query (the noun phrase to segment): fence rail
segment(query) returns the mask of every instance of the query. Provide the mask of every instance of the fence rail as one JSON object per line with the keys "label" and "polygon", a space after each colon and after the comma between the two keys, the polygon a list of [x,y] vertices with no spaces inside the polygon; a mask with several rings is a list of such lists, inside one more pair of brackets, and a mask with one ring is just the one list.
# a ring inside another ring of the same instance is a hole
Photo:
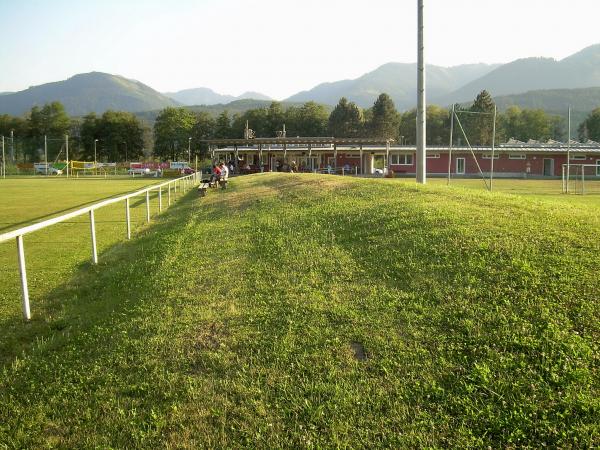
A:
{"label": "fence rail", "polygon": [[27,278],[24,243],[23,237],[28,234],[85,214],[89,215],[91,241],[91,259],[93,264],[98,264],[98,259],[96,239],[95,211],[109,205],[125,201],[126,238],[131,240],[131,228],[130,199],[137,196],[145,195],[146,203],[146,221],[150,223],[150,192],[157,191],[159,203],[159,212],[162,212],[162,190],[166,187],[169,207],[171,203],[171,191],[177,193],[178,188],[182,193],[196,185],[201,178],[201,172],[196,173],[154,185],[125,195],[105,200],[69,213],[2,234],[0,234],[0,243],[16,239],[18,262],[21,282],[23,315],[26,321],[31,319]]}

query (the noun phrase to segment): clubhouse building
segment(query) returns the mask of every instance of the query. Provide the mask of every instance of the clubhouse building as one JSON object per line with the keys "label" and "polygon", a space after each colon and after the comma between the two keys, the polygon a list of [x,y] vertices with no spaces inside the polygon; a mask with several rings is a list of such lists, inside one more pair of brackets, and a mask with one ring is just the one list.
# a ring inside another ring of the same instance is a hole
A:
{"label": "clubhouse building", "polygon": [[[210,154],[214,161],[234,161],[241,171],[250,172],[285,171],[292,167],[305,172],[327,172],[368,176],[375,173],[392,172],[399,176],[414,176],[416,169],[416,147],[412,145],[397,145],[391,140],[374,138],[292,137],[233,139],[216,139],[203,141],[209,145]],[[555,141],[541,142],[536,141],[522,142],[511,139],[506,143],[496,146],[492,153],[492,147],[427,146],[427,173],[431,176],[446,176],[449,172],[454,176],[478,176],[480,170],[487,175],[493,167],[494,175],[500,177],[560,177],[569,154],[571,164],[599,165],[595,175],[600,176],[600,144],[592,141],[584,143],[573,141],[565,143]]]}

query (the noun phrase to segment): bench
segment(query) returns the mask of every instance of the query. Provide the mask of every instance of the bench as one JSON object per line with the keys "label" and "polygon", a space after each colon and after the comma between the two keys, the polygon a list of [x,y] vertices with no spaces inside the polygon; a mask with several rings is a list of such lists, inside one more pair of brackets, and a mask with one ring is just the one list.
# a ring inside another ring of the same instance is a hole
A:
{"label": "bench", "polygon": [[207,191],[209,187],[209,183],[202,182],[198,187],[198,192],[200,197],[202,197],[206,196]]}

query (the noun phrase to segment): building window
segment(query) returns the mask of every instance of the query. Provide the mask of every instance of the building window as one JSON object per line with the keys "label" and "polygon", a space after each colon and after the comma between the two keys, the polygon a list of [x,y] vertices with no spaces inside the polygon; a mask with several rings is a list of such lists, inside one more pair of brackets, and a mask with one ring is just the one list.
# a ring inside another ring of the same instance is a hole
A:
{"label": "building window", "polygon": [[459,174],[465,174],[465,158],[457,158],[456,161],[456,173]]}
{"label": "building window", "polygon": [[438,153],[433,153],[435,154],[428,153],[426,157],[429,159],[438,159],[440,158],[440,154]]}
{"label": "building window", "polygon": [[517,154],[509,154],[509,159],[514,160],[522,160],[526,159],[526,155],[524,154],[519,153]]}
{"label": "building window", "polygon": [[586,155],[576,154],[575,155],[571,155],[571,160],[587,160]]}
{"label": "building window", "polygon": [[413,155],[411,154],[392,154],[391,157],[391,164],[394,165],[413,165]]}
{"label": "building window", "polygon": [[[484,154],[482,155],[482,159],[491,159],[492,156],[490,152],[489,154]],[[497,153],[494,154],[494,159],[499,159],[499,154]]]}
{"label": "building window", "polygon": [[250,165],[254,165],[255,163],[255,159],[253,154],[247,154],[246,157],[246,162]]}

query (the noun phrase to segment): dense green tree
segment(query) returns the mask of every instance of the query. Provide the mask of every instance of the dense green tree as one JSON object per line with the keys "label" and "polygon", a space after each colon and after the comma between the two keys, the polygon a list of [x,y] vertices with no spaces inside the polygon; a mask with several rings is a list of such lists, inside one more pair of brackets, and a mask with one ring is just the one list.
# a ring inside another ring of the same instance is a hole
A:
{"label": "dense green tree", "polygon": [[93,160],[94,154],[94,140],[100,138],[99,133],[99,119],[94,112],[84,116],[79,128],[81,148],[79,157],[84,160],[88,161]]}
{"label": "dense green tree", "polygon": [[44,105],[42,108],[35,106],[31,109],[27,119],[27,131],[28,143],[25,148],[25,150],[31,160],[43,157],[44,137],[47,139],[48,159],[51,161],[61,155],[64,150],[65,135],[70,131],[71,121],[63,106],[60,102],[53,102]]}
{"label": "dense green tree", "polygon": [[[28,123],[24,118],[7,115],[0,115],[0,135],[5,137],[5,143],[7,154],[7,158],[18,160],[20,156],[24,158],[27,153],[25,150],[27,142],[26,137],[28,134]],[[13,132],[14,141],[10,141],[11,131]]]}
{"label": "dense green tree", "polygon": [[266,137],[270,136],[269,129],[267,109],[265,108],[249,109],[242,114],[234,116],[231,127],[232,136],[235,138],[244,138],[244,132],[247,122],[249,129],[254,131],[256,137]]}
{"label": "dense green tree", "polygon": [[498,137],[497,141],[507,140],[513,138],[523,141],[527,141],[530,139],[545,141],[549,139],[554,139],[559,140],[563,138],[562,119],[559,117],[550,115],[540,109],[522,109],[516,106],[512,106],[507,109],[505,113],[501,114],[498,121]]}
{"label": "dense green tree", "polygon": [[589,139],[600,143],[600,107],[591,112],[579,127],[579,136],[581,140],[585,140]]}
{"label": "dense green tree", "polygon": [[[449,141],[450,119],[450,115],[449,111],[436,105],[428,105],[426,112],[426,130],[427,134],[426,139],[427,145],[447,145]],[[401,115],[401,122],[399,132],[399,142],[414,145],[416,144],[416,108]]]}
{"label": "dense green tree", "polygon": [[320,137],[327,135],[327,127],[329,115],[325,106],[315,102],[309,101],[304,104],[300,107],[290,107],[286,112],[286,126],[287,136]]}
{"label": "dense green tree", "polygon": [[330,115],[328,122],[328,130],[330,135],[336,137],[356,137],[360,136],[363,130],[363,119],[361,110],[354,102],[350,102],[344,97],[342,97]]}
{"label": "dense green tree", "polygon": [[63,105],[59,102],[53,102],[44,105],[42,108],[35,106],[31,109],[28,120],[29,124],[28,129],[31,137],[40,137],[47,136],[53,138],[60,138],[67,134],[70,128],[70,119],[65,110]]}
{"label": "dense green tree", "polygon": [[397,111],[393,102],[389,95],[383,93],[379,95],[372,108],[370,121],[367,127],[371,136],[373,137],[397,139],[401,117]]}
{"label": "dense green tree", "polygon": [[224,110],[218,117],[215,124],[215,128],[214,137],[220,139],[232,138],[231,119],[227,110]]}
{"label": "dense green tree", "polygon": [[154,125],[154,153],[156,157],[175,160],[185,157],[187,160],[187,152],[189,139],[192,135],[192,131],[195,121],[195,117],[193,113],[187,109],[183,108],[175,108],[169,107],[162,110],[159,114]]}
{"label": "dense green tree", "polygon": [[463,123],[463,126],[467,125],[468,132],[464,129],[472,145],[491,145],[493,132],[493,115],[495,104],[491,96],[488,91],[484,90],[478,94],[471,107],[470,111],[478,114],[460,118]]}
{"label": "dense green tree", "polygon": [[[95,156],[98,161],[112,162],[121,161],[129,161],[137,159],[143,155],[145,127],[134,114],[126,112],[108,110],[101,117],[97,117],[95,113],[91,113],[85,116],[79,128],[82,147],[80,157],[86,160],[93,160]],[[94,140],[99,140],[96,144],[96,155],[94,153]]]}
{"label": "dense green tree", "polygon": [[109,111],[104,112],[99,122],[99,135],[101,140],[102,158],[108,161],[124,161],[137,159],[142,155],[144,146],[144,130],[142,125],[133,113],[118,111]]}
{"label": "dense green tree", "polygon": [[196,115],[195,122],[192,129],[192,140],[194,155],[199,155],[200,159],[207,157],[208,145],[201,142],[202,140],[211,139],[215,134],[216,121],[208,112],[201,112]]}
{"label": "dense green tree", "polygon": [[267,111],[267,135],[264,137],[275,137],[277,134],[277,132],[282,130],[286,119],[285,114],[280,102],[273,101],[270,105]]}

